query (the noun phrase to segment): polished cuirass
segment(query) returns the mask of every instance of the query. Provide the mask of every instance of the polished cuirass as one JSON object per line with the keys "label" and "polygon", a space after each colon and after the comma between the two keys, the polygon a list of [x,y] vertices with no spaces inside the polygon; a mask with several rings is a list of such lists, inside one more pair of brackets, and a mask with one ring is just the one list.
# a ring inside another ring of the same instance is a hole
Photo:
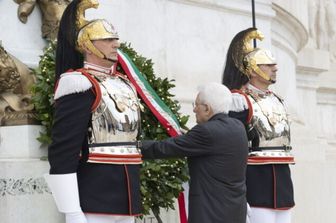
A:
{"label": "polished cuirass", "polygon": [[290,129],[287,114],[284,106],[281,100],[276,96],[272,93],[267,93],[262,95],[255,93],[250,93],[248,96],[252,103],[253,111],[252,124],[254,128],[256,128],[259,134],[260,143],[259,144],[260,147],[273,146],[281,146],[290,144]]}
{"label": "polished cuirass", "polygon": [[140,126],[140,103],[137,97],[136,91],[132,84],[124,77],[120,75],[112,75],[89,70],[89,73],[97,80],[101,93],[101,100],[99,105],[96,110],[92,113],[92,121],[91,126],[89,129],[89,157],[88,162],[98,163],[119,164],[137,164],[141,163],[141,155],[136,145],[137,136]]}
{"label": "polished cuirass", "polygon": [[256,161],[256,164],[275,163],[295,163],[291,153],[290,140],[290,129],[288,115],[282,99],[281,99],[271,91],[263,92],[250,86],[245,92],[247,95],[252,105],[253,113],[252,119],[250,124],[251,128],[256,129],[259,137],[259,146],[256,148],[252,148],[249,154],[250,159],[248,161]]}

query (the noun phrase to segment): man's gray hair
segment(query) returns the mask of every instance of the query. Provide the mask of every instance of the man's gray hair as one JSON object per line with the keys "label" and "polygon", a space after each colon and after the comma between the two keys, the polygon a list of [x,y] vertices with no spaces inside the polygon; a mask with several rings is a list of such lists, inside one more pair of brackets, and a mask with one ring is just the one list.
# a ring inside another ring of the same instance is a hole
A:
{"label": "man's gray hair", "polygon": [[212,109],[214,113],[214,114],[221,113],[228,114],[229,110],[231,109],[232,99],[232,95],[230,91],[227,87],[222,84],[213,82],[214,83],[209,83],[198,87],[198,96],[201,103],[208,104]]}

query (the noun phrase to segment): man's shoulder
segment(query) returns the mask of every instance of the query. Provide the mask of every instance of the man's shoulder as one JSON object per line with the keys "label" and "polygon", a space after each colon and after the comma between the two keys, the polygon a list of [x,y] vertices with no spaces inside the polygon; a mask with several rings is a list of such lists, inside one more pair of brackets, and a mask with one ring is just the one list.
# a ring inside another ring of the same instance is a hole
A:
{"label": "man's shoulder", "polygon": [[240,126],[244,126],[238,119],[228,116],[230,115],[224,114],[216,114],[216,117],[202,124],[201,124],[203,128],[209,131],[223,131],[223,129],[230,131],[230,128],[236,125]]}
{"label": "man's shoulder", "polygon": [[220,140],[225,139],[228,137],[237,137],[237,135],[242,135],[246,134],[245,126],[242,122],[235,118],[229,117],[228,115],[224,115],[216,119],[204,123],[200,125],[200,126],[202,130],[198,133],[210,137],[214,140]]}
{"label": "man's shoulder", "polygon": [[76,93],[84,92],[88,90],[92,87],[92,83],[90,81],[82,72],[76,71],[70,71],[72,72],[67,72],[62,74],[55,88],[55,94],[54,99],[56,100],[64,96]]}

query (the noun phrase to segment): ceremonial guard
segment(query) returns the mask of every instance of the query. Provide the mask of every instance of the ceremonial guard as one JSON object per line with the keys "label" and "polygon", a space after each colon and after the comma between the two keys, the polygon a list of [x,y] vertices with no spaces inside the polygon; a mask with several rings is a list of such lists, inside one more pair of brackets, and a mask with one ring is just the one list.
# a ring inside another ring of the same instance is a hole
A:
{"label": "ceremonial guard", "polygon": [[246,183],[247,185],[247,200],[251,208],[248,220],[252,223],[289,223],[291,218],[290,210],[294,205],[293,187],[289,165],[294,163],[294,159],[291,153],[290,138],[290,129],[288,117],[283,99],[267,88],[276,82],[277,63],[275,59],[269,51],[261,48],[253,48],[250,43],[252,39],[257,39],[262,40],[263,36],[259,31],[254,28],[250,28],[238,33],[232,41],[229,47],[226,64],[223,77],[223,83],[232,91],[234,104],[232,110],[229,115],[239,119],[245,124],[249,140],[250,153],[249,151]]}
{"label": "ceremonial guard", "polygon": [[107,21],[101,19],[86,21],[84,17],[84,10],[92,7],[96,8],[99,4],[94,0],[74,0],[69,5],[63,15],[58,36],[56,64],[55,105],[54,122],[52,130],[52,142],[49,148],[50,173],[45,176],[54,198],[59,211],[65,213],[66,223],[118,223],[129,223],[134,222],[134,216],[141,215],[140,182],[139,184],[141,157],[136,143],[140,122],[140,107],[135,88],[126,77],[116,72],[117,50],[120,45],[118,41],[119,37],[113,26]]}

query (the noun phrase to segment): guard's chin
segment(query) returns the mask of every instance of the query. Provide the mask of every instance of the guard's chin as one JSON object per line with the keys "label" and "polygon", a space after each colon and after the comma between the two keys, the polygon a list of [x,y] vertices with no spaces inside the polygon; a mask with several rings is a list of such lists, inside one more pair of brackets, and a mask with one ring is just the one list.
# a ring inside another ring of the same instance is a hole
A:
{"label": "guard's chin", "polygon": [[275,84],[276,82],[276,80],[272,79],[270,79],[270,83]]}

